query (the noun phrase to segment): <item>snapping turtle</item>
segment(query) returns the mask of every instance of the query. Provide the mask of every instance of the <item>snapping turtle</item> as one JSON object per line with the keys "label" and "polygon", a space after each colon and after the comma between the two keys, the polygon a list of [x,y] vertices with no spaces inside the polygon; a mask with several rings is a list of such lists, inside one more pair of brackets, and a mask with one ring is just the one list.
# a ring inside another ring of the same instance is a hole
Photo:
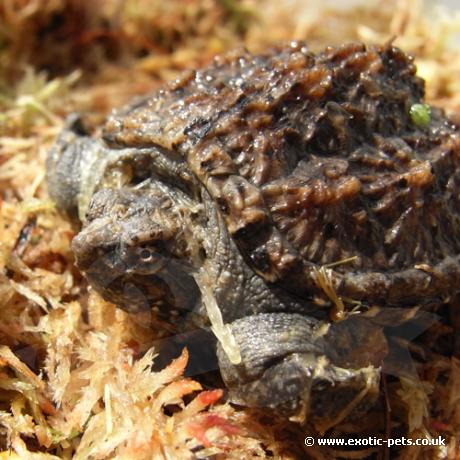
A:
{"label": "snapping turtle", "polygon": [[[102,129],[90,135],[76,116],[70,119],[47,159],[49,190],[59,207],[82,222],[82,229],[72,242],[77,265],[100,295],[128,310],[156,308],[172,320],[212,327],[218,340],[217,353],[220,369],[232,400],[241,404],[268,406],[286,414],[308,417],[325,430],[345,417],[362,413],[375,402],[378,394],[380,366],[389,349],[382,328],[411,320],[417,309],[435,311],[458,291],[460,284],[460,171],[460,134],[440,109],[421,106],[425,88],[410,57],[391,45],[373,46],[354,44],[327,48],[315,56],[303,43],[295,42],[255,55],[240,50],[216,59],[208,68],[188,72],[154,94],[138,100],[111,115]],[[423,107],[423,116],[414,116],[413,107]]]}

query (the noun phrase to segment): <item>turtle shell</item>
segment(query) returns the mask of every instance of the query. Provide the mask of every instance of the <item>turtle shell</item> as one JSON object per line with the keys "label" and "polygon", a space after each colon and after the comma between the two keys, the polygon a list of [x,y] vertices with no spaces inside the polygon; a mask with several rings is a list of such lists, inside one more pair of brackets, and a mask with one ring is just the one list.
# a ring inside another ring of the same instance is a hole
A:
{"label": "turtle shell", "polygon": [[350,44],[313,54],[303,43],[295,42],[254,55],[242,49],[217,59],[206,69],[187,72],[157,93],[113,114],[104,126],[103,137],[111,148],[159,146],[165,154],[185,163],[219,208],[229,232],[248,265],[269,283],[275,283],[300,296],[314,297],[325,290],[318,281],[318,269],[328,268],[330,286],[338,295],[363,302],[396,305],[438,302],[460,286],[459,252],[460,244],[459,193],[460,138],[456,128],[441,111],[432,107],[426,124],[411,115],[411,108],[423,102],[424,83],[417,75],[412,58],[390,44],[375,46]]}

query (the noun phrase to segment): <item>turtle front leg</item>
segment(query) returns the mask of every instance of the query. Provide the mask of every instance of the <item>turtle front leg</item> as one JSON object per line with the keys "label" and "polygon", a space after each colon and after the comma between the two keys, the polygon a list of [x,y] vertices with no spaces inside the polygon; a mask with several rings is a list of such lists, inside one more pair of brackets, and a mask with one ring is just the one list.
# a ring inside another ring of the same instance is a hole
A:
{"label": "turtle front leg", "polygon": [[50,196],[55,202],[60,210],[74,220],[83,220],[85,210],[80,205],[89,202],[90,197],[85,195],[87,190],[89,190],[87,182],[91,181],[91,177],[98,178],[92,167],[103,156],[107,154],[107,149],[102,143],[89,136],[82,123],[80,116],[73,114],[68,117],[64,128],[50,151],[46,162],[48,187]]}
{"label": "turtle front leg", "polygon": [[[270,313],[254,315],[236,320],[231,325],[232,332],[240,350],[241,364],[232,364],[219,343],[217,354],[223,379],[229,389],[229,397],[232,402],[251,407],[265,407],[300,421],[312,421],[319,431],[324,431],[341,421],[351,414],[355,415],[369,408],[378,399],[380,368],[368,358],[373,357],[374,361],[381,361],[387,350],[384,335],[368,322],[353,321],[347,326],[344,321],[339,328],[329,328],[319,321],[303,315],[284,313]],[[374,350],[368,350],[364,357],[356,355],[356,347],[367,346],[369,334],[374,337]],[[355,341],[353,355],[345,355],[342,350],[335,350],[338,345],[342,346],[351,339]],[[356,327],[363,329],[361,334],[356,334]],[[355,343],[359,335],[363,343]]]}

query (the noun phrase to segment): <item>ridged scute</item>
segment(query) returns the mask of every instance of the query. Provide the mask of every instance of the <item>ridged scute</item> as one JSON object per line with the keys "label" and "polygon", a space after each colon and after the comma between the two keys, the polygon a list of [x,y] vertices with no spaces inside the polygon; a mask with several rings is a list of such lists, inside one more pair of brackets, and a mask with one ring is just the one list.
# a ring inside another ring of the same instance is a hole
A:
{"label": "ridged scute", "polygon": [[188,72],[160,92],[113,115],[106,124],[103,138],[112,147],[138,147],[159,146],[174,155],[180,154],[192,172],[218,205],[230,233],[248,264],[269,282],[275,282],[295,293],[312,296],[318,290],[314,274],[318,267],[351,258],[351,262],[336,266],[332,274],[332,284],[339,294],[362,300],[405,304],[444,295],[459,276],[458,257],[460,246],[459,191],[460,139],[457,131],[440,110],[432,108],[429,127],[417,127],[410,115],[410,106],[423,101],[424,86],[410,57],[391,45],[377,46],[351,44],[314,54],[302,43],[295,42],[256,56],[242,50],[217,59],[207,69]]}

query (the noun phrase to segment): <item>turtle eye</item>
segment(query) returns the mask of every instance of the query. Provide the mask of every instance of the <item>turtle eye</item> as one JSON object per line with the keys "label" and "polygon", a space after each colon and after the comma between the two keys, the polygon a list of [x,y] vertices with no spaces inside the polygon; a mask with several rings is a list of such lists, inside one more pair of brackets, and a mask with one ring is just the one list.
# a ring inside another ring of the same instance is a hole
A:
{"label": "turtle eye", "polygon": [[151,257],[151,251],[149,249],[143,248],[140,253],[140,258],[145,261],[149,260]]}

